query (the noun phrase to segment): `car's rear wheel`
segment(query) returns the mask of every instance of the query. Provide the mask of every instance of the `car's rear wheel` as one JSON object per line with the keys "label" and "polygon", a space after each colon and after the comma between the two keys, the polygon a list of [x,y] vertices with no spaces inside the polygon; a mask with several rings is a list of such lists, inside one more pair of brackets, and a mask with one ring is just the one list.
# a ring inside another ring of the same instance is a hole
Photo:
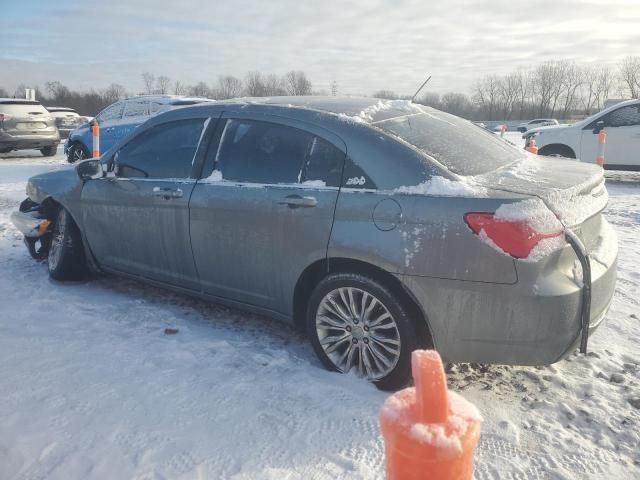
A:
{"label": "car's rear wheel", "polygon": [[69,163],[73,163],[89,158],[89,153],[86,147],[82,144],[78,142],[74,142],[68,149],[67,154],[67,159]]}
{"label": "car's rear wheel", "polygon": [[86,261],[80,231],[70,214],[62,207],[58,213],[53,227],[51,241],[48,253],[48,268],[50,276],[54,279],[63,281],[70,280],[78,280],[84,277],[86,270]]}
{"label": "car's rear wheel", "polygon": [[57,145],[52,145],[50,146],[44,147],[40,150],[43,156],[48,157],[55,156],[55,155],[57,151]]}
{"label": "car's rear wheel", "polygon": [[410,381],[411,373],[410,356],[412,351],[419,347],[418,336],[404,305],[385,285],[367,276],[349,273],[336,273],[325,277],[317,286],[310,297],[307,314],[307,330],[315,351],[322,363],[329,369],[343,373],[351,372],[374,383],[381,390],[394,390],[403,387]]}

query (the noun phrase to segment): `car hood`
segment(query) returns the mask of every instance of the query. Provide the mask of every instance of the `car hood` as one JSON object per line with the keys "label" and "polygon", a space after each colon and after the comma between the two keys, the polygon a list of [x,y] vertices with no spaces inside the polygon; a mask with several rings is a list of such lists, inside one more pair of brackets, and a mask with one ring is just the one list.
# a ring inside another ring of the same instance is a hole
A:
{"label": "car hood", "polygon": [[608,197],[604,182],[603,169],[593,164],[589,164],[559,157],[544,157],[528,154],[523,159],[502,168],[473,178],[477,183],[490,188],[538,197],[566,226],[576,226],[604,209],[608,201]]}

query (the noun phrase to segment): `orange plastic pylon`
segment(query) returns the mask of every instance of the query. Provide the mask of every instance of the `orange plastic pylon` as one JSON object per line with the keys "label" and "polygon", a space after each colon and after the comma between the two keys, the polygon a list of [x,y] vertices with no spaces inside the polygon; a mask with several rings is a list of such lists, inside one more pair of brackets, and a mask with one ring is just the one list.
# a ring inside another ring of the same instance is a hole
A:
{"label": "orange plastic pylon", "polygon": [[529,143],[529,144],[526,149],[528,151],[533,154],[538,154],[538,147],[536,146],[536,142],[534,138],[532,138]]}
{"label": "orange plastic pylon", "polygon": [[604,158],[606,139],[607,135],[604,129],[599,132],[598,137],[598,154],[596,160],[596,164],[602,167],[604,167],[605,158]]}
{"label": "orange plastic pylon", "polygon": [[99,143],[100,133],[100,128],[98,123],[94,121],[91,127],[92,131],[92,141],[93,145],[92,152],[92,158],[98,158],[100,155],[100,147]]}
{"label": "orange plastic pylon", "polygon": [[441,359],[438,353],[432,350],[417,350],[412,353],[412,369],[415,386],[398,392],[386,400],[380,412],[380,422],[385,444],[387,480],[471,480],[473,473],[473,455],[480,436],[480,426],[482,419],[476,407],[458,395],[447,390],[446,379]]}

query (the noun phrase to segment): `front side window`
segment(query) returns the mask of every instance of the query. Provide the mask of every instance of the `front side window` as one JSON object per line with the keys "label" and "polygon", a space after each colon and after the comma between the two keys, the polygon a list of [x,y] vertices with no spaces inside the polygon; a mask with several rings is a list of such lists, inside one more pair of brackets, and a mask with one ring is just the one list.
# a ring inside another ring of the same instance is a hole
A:
{"label": "front side window", "polygon": [[640,126],[640,105],[629,105],[615,110],[608,114],[604,121],[606,127]]}
{"label": "front side window", "polygon": [[221,138],[216,157],[216,169],[220,170],[224,180],[250,183],[273,184],[292,184],[308,182],[318,186],[339,186],[344,153],[327,141],[308,132],[296,128],[269,122],[249,120],[227,120]]}
{"label": "front side window", "polygon": [[133,117],[146,116],[148,111],[148,103],[145,101],[136,101],[134,102],[129,102],[126,104],[126,108],[124,113],[124,117]]}
{"label": "front side window", "polygon": [[112,120],[121,119],[124,107],[124,102],[119,102],[112,105],[101,112],[96,118],[97,122],[102,122]]}
{"label": "front side window", "polygon": [[205,122],[204,118],[176,121],[158,125],[138,135],[118,152],[116,162],[116,173],[117,177],[138,178],[189,178],[192,170],[193,161],[202,133]]}

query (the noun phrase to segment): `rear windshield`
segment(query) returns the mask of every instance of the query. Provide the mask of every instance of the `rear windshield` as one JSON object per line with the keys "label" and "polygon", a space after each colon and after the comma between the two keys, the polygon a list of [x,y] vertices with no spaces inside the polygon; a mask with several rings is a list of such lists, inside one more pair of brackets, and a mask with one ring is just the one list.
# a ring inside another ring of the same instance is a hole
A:
{"label": "rear windshield", "polygon": [[0,103],[0,113],[16,116],[41,115],[41,114],[49,116],[49,112],[40,104],[35,104],[19,103],[11,102],[9,103]]}
{"label": "rear windshield", "polygon": [[523,154],[521,150],[509,144],[486,130],[458,117],[444,113],[428,107],[420,107],[424,113],[411,114],[386,120],[374,122],[373,125],[407,142],[435,159],[454,173],[461,175],[477,175],[489,172],[509,164],[521,158]]}

